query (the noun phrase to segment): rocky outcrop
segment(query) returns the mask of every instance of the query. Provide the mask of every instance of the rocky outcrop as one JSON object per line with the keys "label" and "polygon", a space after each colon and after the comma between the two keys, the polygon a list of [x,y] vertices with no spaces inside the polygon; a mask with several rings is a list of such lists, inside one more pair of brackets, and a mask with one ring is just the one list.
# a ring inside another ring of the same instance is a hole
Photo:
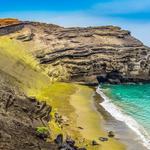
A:
{"label": "rocky outcrop", "polygon": [[19,24],[15,24],[4,26],[0,26],[0,35],[4,35],[8,34],[19,31],[20,30],[24,27],[24,23],[17,23]]}
{"label": "rocky outcrop", "polygon": [[1,19],[0,17],[0,27],[5,26],[11,25],[14,24],[19,24],[21,22],[17,19],[11,18],[5,18]]}
{"label": "rocky outcrop", "polygon": [[44,136],[40,136],[37,132],[36,128],[42,126],[46,126],[50,118],[49,114],[50,116],[51,107],[47,106],[43,101],[43,103],[37,102],[35,98],[29,97],[24,96],[26,95],[21,94],[17,88],[14,84],[15,83],[16,83],[15,79],[10,76],[4,72],[0,71],[0,149],[3,150],[42,150],[40,149],[47,150],[51,149],[53,150],[58,149],[55,143],[46,142],[46,139],[43,137],[48,137],[50,133],[48,133]]}
{"label": "rocky outcrop", "polygon": [[4,35],[19,31],[20,30],[24,27],[25,23],[26,22],[22,22],[17,19],[9,18],[5,18],[7,19],[0,19],[0,35]]}
{"label": "rocky outcrop", "polygon": [[105,76],[105,82],[115,83],[126,82],[138,82],[150,80],[150,49],[142,44],[139,40],[136,39],[131,36],[129,31],[121,30],[121,28],[112,26],[106,26],[102,27],[77,28],[58,28],[52,31],[50,27],[42,30],[47,33],[43,38],[47,43],[50,50],[47,52],[42,51],[40,54],[36,53],[37,58],[42,65],[44,64],[48,65],[51,64],[54,66],[60,65],[67,69],[67,71],[69,74],[69,81],[73,81],[87,83],[95,83],[97,78],[99,82],[103,82],[101,76]]}
{"label": "rocky outcrop", "polygon": [[[97,83],[97,78],[99,82],[119,83],[126,82],[146,82],[150,80],[150,48],[143,45],[143,43],[131,36],[130,32],[114,26],[91,27],[85,28],[65,28],[50,24],[51,25],[46,24],[30,22],[26,22],[24,29],[28,30],[28,33],[24,32],[24,30],[20,30],[19,35],[17,33],[16,39],[30,44],[32,46],[29,50],[36,58],[42,66],[48,70],[49,76],[61,76],[61,80],[65,81],[69,81],[78,82],[86,84]],[[61,71],[58,70],[61,66]],[[52,70],[49,68],[54,68]],[[64,76],[67,74],[67,77]]]}
{"label": "rocky outcrop", "polygon": [[[49,125],[48,123],[50,123],[51,119],[52,119],[50,115],[52,108],[52,107],[47,105],[45,101],[41,102],[37,101],[37,99],[33,97],[28,97],[21,92],[19,87],[16,78],[15,78],[0,70],[0,150],[86,150],[86,148],[79,148],[77,145],[75,140],[74,140],[69,136],[63,138],[63,134],[59,134],[57,135],[55,140],[52,141],[52,137],[51,134],[52,130]],[[56,112],[55,116],[57,120],[54,121],[57,121],[60,125],[63,120]]]}

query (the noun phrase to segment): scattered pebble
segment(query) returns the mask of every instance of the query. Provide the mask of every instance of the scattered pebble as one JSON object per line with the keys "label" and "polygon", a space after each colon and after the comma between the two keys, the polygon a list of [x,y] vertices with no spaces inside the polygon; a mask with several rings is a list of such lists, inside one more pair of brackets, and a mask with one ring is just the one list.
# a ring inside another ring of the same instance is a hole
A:
{"label": "scattered pebble", "polygon": [[63,142],[63,136],[64,135],[60,134],[58,135],[57,136],[55,140],[54,140],[56,144],[61,145]]}
{"label": "scattered pebble", "polygon": [[60,134],[58,135],[57,136],[55,140],[54,139],[55,143],[60,147],[57,149],[62,150],[86,150],[86,148],[82,147],[84,148],[79,148],[75,145],[76,143],[72,138],[68,136],[66,139],[63,139],[63,135],[61,134]]}
{"label": "scattered pebble", "polygon": [[103,142],[108,141],[108,138],[102,137],[100,137],[99,140]]}
{"label": "scattered pebble", "polygon": [[113,138],[115,136],[113,131],[109,131],[108,133],[108,137]]}
{"label": "scattered pebble", "polygon": [[85,128],[79,126],[78,128],[82,130]]}
{"label": "scattered pebble", "polygon": [[94,139],[92,142],[93,147],[94,146],[99,145],[99,143],[97,143]]}

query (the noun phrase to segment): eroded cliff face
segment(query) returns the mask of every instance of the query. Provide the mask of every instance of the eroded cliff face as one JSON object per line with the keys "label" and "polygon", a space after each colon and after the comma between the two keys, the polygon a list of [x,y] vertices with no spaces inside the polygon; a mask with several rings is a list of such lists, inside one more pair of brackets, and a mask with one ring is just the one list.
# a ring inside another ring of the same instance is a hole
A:
{"label": "eroded cliff face", "polygon": [[97,78],[101,82],[117,83],[126,82],[141,82],[150,80],[150,48],[146,47],[138,40],[131,36],[130,32],[122,29],[118,27],[110,26],[95,27],[81,28],[65,28],[50,24],[50,25],[41,23],[25,22],[23,28],[17,32],[9,34],[10,38],[18,40],[29,46],[29,51],[34,55],[41,65],[46,69],[49,76],[53,76],[62,81],[70,81],[83,83],[88,84],[97,83]]}
{"label": "eroded cliff face", "polygon": [[47,126],[46,125],[50,119],[50,117],[51,107],[46,105],[47,104],[43,102],[39,102],[34,98],[25,96],[19,89],[17,86],[17,82],[16,79],[11,76],[0,70],[0,149],[3,150],[34,150],[43,149],[47,150],[48,149],[57,149],[56,145],[50,142],[46,142],[46,137],[47,139],[49,135],[48,131],[46,134],[40,135],[37,131],[37,127],[43,126]]}
{"label": "eroded cliff face", "polygon": [[[19,45],[19,43],[6,37],[0,37],[0,150],[26,150],[49,149],[57,149],[57,146],[51,141],[47,142],[47,138],[49,138],[52,132],[49,132],[50,128],[47,123],[53,118],[49,116],[53,107],[47,105],[45,101],[46,101],[44,97],[41,97],[41,102],[39,102],[38,94],[42,91],[42,87],[49,83],[49,79],[40,69],[38,72],[38,68],[36,61],[24,51],[23,45]],[[39,129],[43,128],[47,130],[41,133],[40,134]]]}
{"label": "eroded cliff face", "polygon": [[9,18],[5,18],[7,19],[0,19],[0,35],[5,35],[13,32],[17,32],[17,31],[22,29],[24,27],[24,23],[20,21],[17,19]]}

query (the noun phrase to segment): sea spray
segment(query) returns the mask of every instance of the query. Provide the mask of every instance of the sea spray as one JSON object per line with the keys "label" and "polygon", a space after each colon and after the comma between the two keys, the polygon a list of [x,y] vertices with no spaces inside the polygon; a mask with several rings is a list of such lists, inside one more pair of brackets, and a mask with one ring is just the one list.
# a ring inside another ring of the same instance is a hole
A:
{"label": "sea spray", "polygon": [[142,144],[149,149],[150,149],[150,137],[148,133],[143,126],[136,121],[136,119],[131,116],[130,116],[123,112],[121,107],[119,107],[113,103],[112,99],[111,99],[107,96],[106,95],[105,93],[104,95],[103,88],[98,87],[96,91],[97,93],[101,95],[101,97],[105,100],[99,105],[102,105],[105,109],[107,111],[116,119],[123,122],[137,134]]}

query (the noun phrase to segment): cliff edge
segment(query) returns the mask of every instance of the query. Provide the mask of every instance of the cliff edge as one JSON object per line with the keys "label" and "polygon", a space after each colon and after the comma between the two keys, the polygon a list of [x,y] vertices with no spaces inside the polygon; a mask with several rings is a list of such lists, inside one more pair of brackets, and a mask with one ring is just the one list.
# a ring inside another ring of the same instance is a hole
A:
{"label": "cliff edge", "polygon": [[[150,47],[144,46],[142,42],[131,36],[131,34],[129,31],[123,30],[119,27],[113,26],[89,27],[85,28],[75,27],[77,28],[66,28],[51,24],[40,23],[34,22],[20,22],[20,24],[5,27],[0,28],[0,33],[4,32],[3,35],[7,35],[16,40],[20,41],[25,44],[29,46],[29,51],[39,62],[47,71],[48,75],[56,77],[61,81],[69,81],[78,82],[82,83],[87,84],[97,83],[97,78],[99,82],[119,83],[128,82],[146,82],[150,80]],[[13,26],[14,31],[12,30],[12,26]]]}

